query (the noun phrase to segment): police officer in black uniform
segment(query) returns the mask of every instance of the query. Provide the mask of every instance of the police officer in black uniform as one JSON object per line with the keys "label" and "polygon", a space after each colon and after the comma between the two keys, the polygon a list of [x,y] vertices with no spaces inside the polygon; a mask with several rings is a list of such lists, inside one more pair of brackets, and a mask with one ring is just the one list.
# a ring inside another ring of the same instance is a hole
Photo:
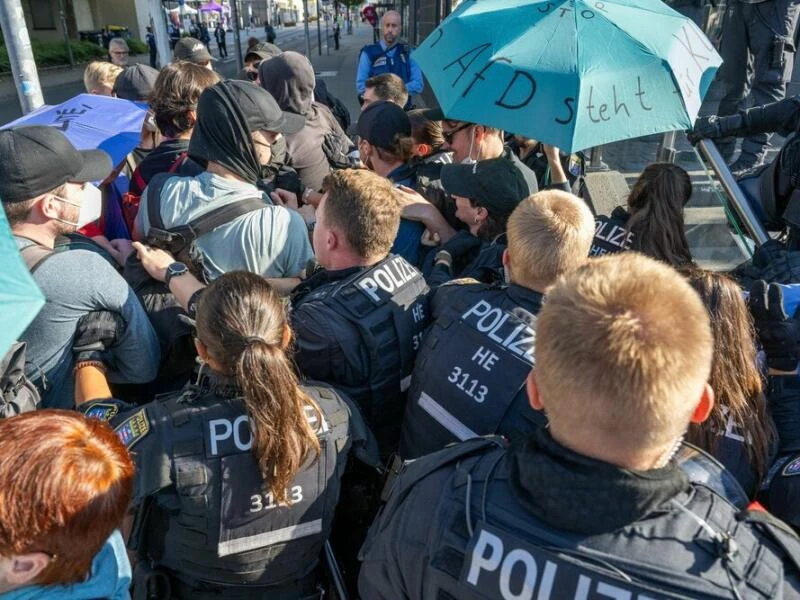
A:
{"label": "police officer in black uniform", "polygon": [[541,308],[544,292],[560,275],[586,262],[594,230],[593,217],[585,203],[567,192],[551,190],[540,192],[522,201],[510,216],[507,227],[508,245],[502,259],[509,284],[480,284],[474,280],[457,280],[438,288],[431,300],[432,326],[426,334],[413,374],[401,437],[400,454],[405,459],[417,458],[457,441],[494,433],[509,437],[529,433],[546,422],[543,413],[530,409],[525,389],[525,381],[533,365],[536,315]]}
{"label": "police officer in black uniform", "polygon": [[384,458],[396,450],[406,394],[415,357],[428,319],[425,305],[428,288],[420,273],[401,257],[388,254],[398,227],[401,210],[388,180],[366,170],[335,171],[325,179],[325,195],[317,208],[313,237],[316,259],[323,268],[306,279],[293,293],[291,319],[296,340],[296,362],[303,374],[311,378],[332,383],[345,392],[357,403],[377,439]]}
{"label": "police officer in black uniform", "polygon": [[[134,598],[279,598],[318,598],[319,558],[331,526],[340,491],[340,482],[350,448],[366,440],[366,430],[357,412],[332,387],[299,385],[286,351],[292,336],[280,298],[263,278],[243,271],[222,275],[206,289],[197,304],[197,350],[204,363],[196,383],[175,395],[133,408],[111,399],[108,387],[91,385],[103,364],[88,360],[78,364],[77,400],[85,414],[109,421],[136,459],[137,469],[134,503],[138,508],[131,543],[139,557],[134,578]],[[173,264],[159,278],[173,281],[188,275],[185,265]]]}
{"label": "police officer in black uniform", "polygon": [[395,483],[388,502],[372,528],[361,552],[360,594],[366,598],[654,598],[788,598],[800,594],[800,541],[788,527],[765,513],[741,512],[706,486],[690,482],[671,457],[690,421],[703,421],[714,403],[707,381],[714,346],[706,309],[687,283],[669,267],[635,252],[596,259],[560,279],[550,290],[537,321],[536,368],[527,382],[532,407],[546,410],[550,425],[507,447],[496,438],[469,440],[410,463]]}

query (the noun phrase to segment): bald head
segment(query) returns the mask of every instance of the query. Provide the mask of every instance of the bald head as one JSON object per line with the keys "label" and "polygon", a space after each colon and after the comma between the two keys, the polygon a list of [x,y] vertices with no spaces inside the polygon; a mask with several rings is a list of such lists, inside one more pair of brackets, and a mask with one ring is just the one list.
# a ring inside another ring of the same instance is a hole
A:
{"label": "bald head", "polygon": [[389,10],[384,14],[382,20],[383,38],[388,48],[396,44],[399,38],[401,31],[401,18],[400,13],[394,10]]}

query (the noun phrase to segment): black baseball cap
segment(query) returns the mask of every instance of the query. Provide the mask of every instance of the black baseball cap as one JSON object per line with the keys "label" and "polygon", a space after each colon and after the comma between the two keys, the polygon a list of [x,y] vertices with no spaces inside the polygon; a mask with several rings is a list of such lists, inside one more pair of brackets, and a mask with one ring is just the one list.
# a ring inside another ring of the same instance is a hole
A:
{"label": "black baseball cap", "polygon": [[147,101],[154,87],[159,71],[145,64],[136,64],[126,68],[123,72],[118,75],[113,86],[113,92],[119,98],[134,101]]}
{"label": "black baseball cap", "polygon": [[204,44],[198,39],[190,37],[182,38],[176,42],[173,53],[173,60],[186,60],[197,64],[204,65],[214,59]]}
{"label": "black baseball cap", "polygon": [[91,182],[103,180],[111,173],[113,166],[109,155],[100,150],[77,150],[60,130],[49,126],[34,125],[19,127],[0,131],[0,201],[7,203],[18,202],[35,198],[68,182]]}
{"label": "black baseball cap", "polygon": [[391,149],[396,135],[410,136],[412,131],[410,121],[405,111],[394,103],[387,101],[380,101],[371,104],[360,114],[356,128],[358,136],[379,148]]}
{"label": "black baseball cap", "polygon": [[499,157],[470,164],[447,164],[441,168],[441,184],[448,194],[465,197],[478,203],[492,213],[501,216],[510,215],[518,204],[529,195],[529,189],[525,179],[513,162],[503,157]]}
{"label": "black baseball cap", "polygon": [[261,42],[248,48],[244,58],[244,62],[248,62],[248,60],[265,60],[282,54],[282,50],[277,46],[273,44],[265,42]]}
{"label": "black baseball cap", "polygon": [[[254,85],[250,82],[237,80],[230,80],[216,85],[223,85],[227,88],[244,116],[250,132],[262,130],[290,135],[299,131],[305,126],[305,118],[301,115],[282,111],[273,96],[262,87]],[[206,93],[205,91],[201,97],[201,102]]]}

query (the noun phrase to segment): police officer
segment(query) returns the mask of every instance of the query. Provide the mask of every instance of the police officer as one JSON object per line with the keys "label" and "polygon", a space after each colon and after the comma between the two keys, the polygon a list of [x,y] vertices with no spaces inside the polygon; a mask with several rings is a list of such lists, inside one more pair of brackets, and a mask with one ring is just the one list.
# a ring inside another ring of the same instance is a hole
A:
{"label": "police officer", "polygon": [[346,392],[359,406],[365,419],[374,432],[384,457],[396,450],[406,394],[414,361],[427,321],[425,301],[429,289],[420,273],[401,257],[389,254],[399,224],[400,208],[389,180],[365,170],[345,170],[332,173],[325,180],[325,195],[317,208],[313,237],[316,259],[323,268],[304,281],[293,293],[291,319],[296,340],[296,362],[301,372],[308,377],[331,383]]}
{"label": "police officer", "polygon": [[[782,99],[786,92],[786,84],[790,81],[794,63],[796,30],[800,5],[799,0],[733,0],[728,3],[724,19],[720,52],[723,59],[719,81],[725,91],[718,108],[719,115],[732,115],[744,107],[747,100],[753,107]],[[744,174],[762,164],[770,136],[763,132],[753,132],[742,141],[741,155],[731,166],[731,171],[736,175]],[[732,156],[735,148],[735,139],[730,136],[720,148],[726,161]]]}
{"label": "police officer", "polygon": [[450,443],[482,435],[497,433],[509,437],[530,432],[545,422],[544,414],[529,408],[524,383],[533,364],[536,316],[541,308],[544,291],[562,274],[586,262],[594,230],[593,216],[584,202],[566,192],[552,190],[540,192],[522,201],[508,219],[508,246],[502,258],[509,284],[480,284],[471,280],[458,280],[441,286],[431,298],[432,325],[426,335],[414,370],[401,437],[400,455],[405,459],[414,458],[442,448]]}
{"label": "police officer", "polygon": [[707,383],[714,346],[706,309],[688,284],[668,266],[634,252],[599,258],[565,276],[551,288],[537,319],[536,368],[527,381],[531,406],[547,411],[550,426],[508,446],[494,438],[469,440],[410,463],[395,485],[361,552],[360,592],[364,598],[757,598],[796,597],[800,590],[800,542],[786,525],[764,513],[741,512],[706,486],[691,483],[671,457],[689,423],[705,420],[713,405],[713,393]]}
{"label": "police officer", "polygon": [[[196,383],[176,395],[133,408],[107,398],[111,395],[102,376],[102,363],[87,360],[77,364],[76,398],[85,414],[109,421],[137,461],[134,503],[138,508],[131,544],[140,555],[134,580],[135,598],[316,598],[318,558],[329,532],[340,489],[340,481],[351,445],[364,437],[365,429],[357,412],[329,386],[299,386],[286,350],[292,337],[280,298],[263,278],[245,271],[222,275],[205,290],[197,303],[196,346],[204,365]],[[159,278],[177,282],[187,270],[185,265],[155,266]]]}
{"label": "police officer", "polygon": [[399,76],[405,84],[409,97],[405,109],[411,108],[411,96],[422,93],[424,86],[424,82],[421,69],[410,55],[410,46],[399,39],[402,30],[400,13],[394,10],[389,10],[382,17],[383,39],[375,43],[364,46],[361,50],[357,69],[356,82],[357,94],[361,100],[365,91],[367,78],[384,73],[393,73]]}

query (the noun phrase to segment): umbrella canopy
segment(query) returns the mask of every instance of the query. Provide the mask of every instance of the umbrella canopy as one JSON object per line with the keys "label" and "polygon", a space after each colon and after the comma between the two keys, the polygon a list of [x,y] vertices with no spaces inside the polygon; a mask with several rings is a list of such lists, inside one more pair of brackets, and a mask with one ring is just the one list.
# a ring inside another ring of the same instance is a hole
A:
{"label": "umbrella canopy", "polygon": [[113,164],[118,165],[132,149],[139,144],[141,129],[147,110],[144,105],[121,99],[89,94],[81,94],[57,106],[45,106],[3,126],[0,130],[23,125],[47,125],[59,128],[77,149],[102,149],[111,156]]}
{"label": "umbrella canopy", "polygon": [[414,54],[447,117],[489,125],[546,142],[567,151],[580,150],[605,143],[667,131],[692,128],[699,106],[722,60],[699,28],[691,21],[657,0],[465,0],[440,26],[426,38]]}
{"label": "umbrella canopy", "polygon": [[212,2],[208,3],[200,6],[200,12],[209,12],[213,11],[222,13],[223,8],[219,4]]}
{"label": "umbrella canopy", "polygon": [[6,353],[31,322],[44,304],[45,298],[35,283],[18,251],[3,210],[0,210],[0,262],[4,266],[0,271],[0,357]]}

